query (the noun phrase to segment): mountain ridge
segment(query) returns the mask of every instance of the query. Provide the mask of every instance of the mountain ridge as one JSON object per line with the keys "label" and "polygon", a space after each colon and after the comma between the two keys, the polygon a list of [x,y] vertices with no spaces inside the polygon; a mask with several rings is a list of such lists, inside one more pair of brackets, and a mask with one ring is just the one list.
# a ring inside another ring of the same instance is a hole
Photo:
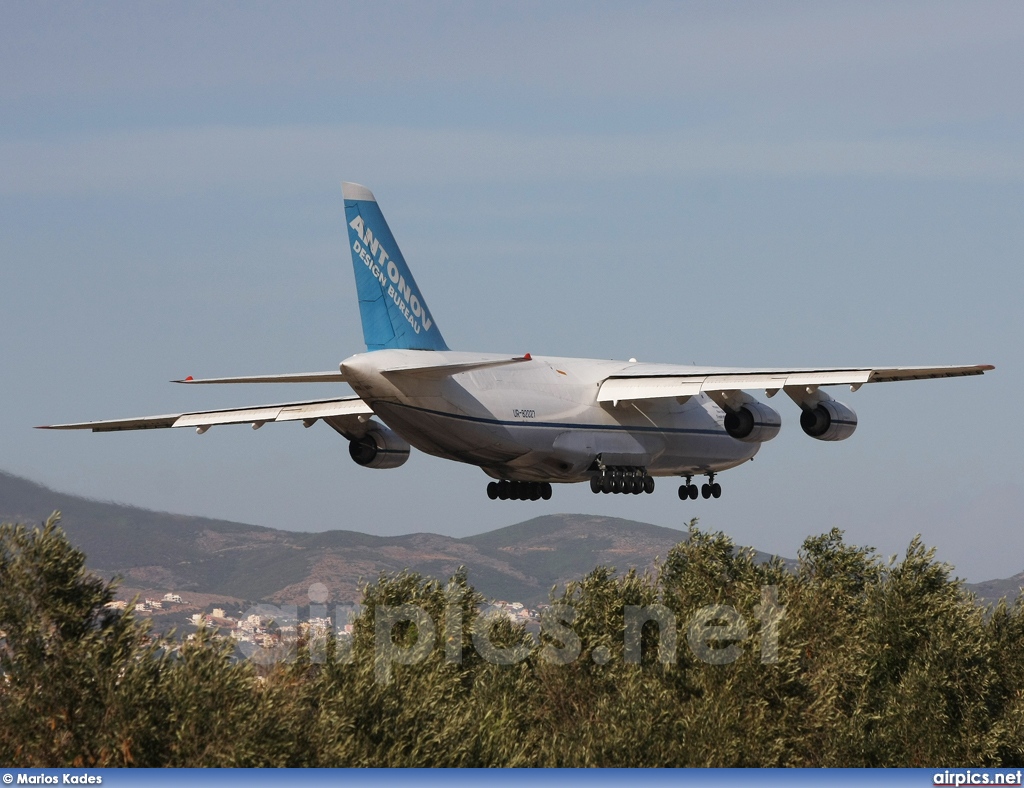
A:
{"label": "mountain ridge", "polygon": [[[617,570],[657,571],[657,563],[675,545],[687,539],[687,532],[620,518],[566,513],[540,516],[494,530],[459,538],[424,532],[385,537],[344,528],[320,532],[291,531],[224,520],[160,512],[58,492],[29,480],[0,470],[0,520],[39,523],[57,509],[62,512],[62,525],[70,540],[86,554],[88,568],[105,577],[120,576],[125,587],[221,595],[245,600],[305,604],[311,583],[324,582],[334,601],[357,601],[363,582],[406,569],[443,580],[465,565],[471,582],[484,596],[534,604],[547,601],[551,588],[581,577],[598,565],[614,566]],[[966,585],[984,601],[1015,597],[1024,583],[1024,572],[1011,578]],[[768,560],[768,554],[755,550],[756,560]]]}

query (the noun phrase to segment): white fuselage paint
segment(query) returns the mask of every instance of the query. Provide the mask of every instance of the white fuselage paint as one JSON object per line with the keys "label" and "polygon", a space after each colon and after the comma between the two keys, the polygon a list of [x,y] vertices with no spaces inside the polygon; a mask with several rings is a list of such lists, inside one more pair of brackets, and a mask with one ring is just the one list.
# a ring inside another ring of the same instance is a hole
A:
{"label": "white fuselage paint", "polygon": [[[440,369],[424,369],[423,365],[480,362],[482,355],[446,351],[379,350],[350,357],[340,364],[348,383],[384,423],[418,449],[428,454],[480,466],[490,477],[529,481],[576,482],[588,479],[596,458],[603,464],[644,466],[653,477],[720,472],[753,458],[761,444],[735,440],[724,431],[724,412],[704,394],[679,400],[672,398],[614,403],[597,401],[598,388],[606,378],[636,366],[628,362],[572,358],[540,357],[449,374]],[[496,362],[509,357],[493,355]],[[404,373],[400,367],[417,367]]]}

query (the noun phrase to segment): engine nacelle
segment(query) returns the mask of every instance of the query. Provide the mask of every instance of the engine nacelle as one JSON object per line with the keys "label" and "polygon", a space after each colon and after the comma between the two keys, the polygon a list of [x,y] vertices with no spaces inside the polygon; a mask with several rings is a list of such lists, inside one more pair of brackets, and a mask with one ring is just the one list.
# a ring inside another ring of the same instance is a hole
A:
{"label": "engine nacelle", "polygon": [[857,417],[854,411],[841,403],[831,399],[820,401],[812,407],[807,407],[802,410],[800,421],[801,427],[806,434],[815,439],[825,441],[838,441],[843,440],[851,436],[857,427]]}
{"label": "engine nacelle", "polygon": [[388,469],[400,467],[408,460],[410,453],[410,444],[393,431],[384,425],[376,425],[361,437],[350,440],[349,453],[354,462],[363,467],[379,469]]}
{"label": "engine nacelle", "polygon": [[725,430],[732,437],[743,442],[760,443],[770,440],[776,436],[781,428],[781,417],[775,410],[757,401],[748,401],[738,408],[726,412],[724,423]]}

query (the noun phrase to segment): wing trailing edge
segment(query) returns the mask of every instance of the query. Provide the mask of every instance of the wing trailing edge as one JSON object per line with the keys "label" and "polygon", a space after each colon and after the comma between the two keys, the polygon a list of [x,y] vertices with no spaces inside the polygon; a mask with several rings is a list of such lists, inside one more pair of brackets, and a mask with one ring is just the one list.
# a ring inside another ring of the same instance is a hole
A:
{"label": "wing trailing edge", "polygon": [[633,375],[627,373],[610,376],[601,384],[597,398],[598,402],[608,402],[693,396],[707,392],[722,392],[755,389],[764,389],[771,395],[781,389],[792,387],[814,387],[834,385],[848,385],[856,387],[869,383],[956,377],[980,375],[995,368],[991,365],[970,365],[966,366],[841,368],[784,370],[774,369],[728,370],[719,375],[707,369],[689,374],[652,375],[648,373]]}

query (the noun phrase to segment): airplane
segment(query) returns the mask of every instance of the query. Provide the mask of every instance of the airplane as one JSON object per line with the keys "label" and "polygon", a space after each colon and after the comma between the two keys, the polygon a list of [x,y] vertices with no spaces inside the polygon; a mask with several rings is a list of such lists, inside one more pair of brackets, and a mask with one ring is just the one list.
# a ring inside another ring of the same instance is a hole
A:
{"label": "airplane", "polygon": [[[595,494],[651,494],[657,478],[679,478],[678,497],[683,500],[719,498],[723,492],[717,474],[753,459],[763,443],[779,434],[781,414],[748,392],[762,389],[767,399],[782,391],[800,408],[800,429],[817,441],[840,441],[851,437],[858,423],[855,411],[823,391],[826,386],[849,385],[852,392],[869,383],[979,375],[995,368],[991,365],[914,367],[770,368],[699,367],[659,363],[450,351],[370,189],[345,181],[342,192],[366,351],[344,359],[337,371],[176,380],[182,384],[346,383],[356,395],[278,404],[112,420],[50,425],[42,429],[114,431],[194,426],[199,435],[218,425],[249,424],[256,430],[270,422],[325,423],[349,441],[351,460],[368,469],[393,469],[407,462],[412,446],[429,455],[478,466],[492,479],[485,488],[491,500],[549,500],[554,484],[588,483]],[[705,478],[698,492],[695,477]]]}

